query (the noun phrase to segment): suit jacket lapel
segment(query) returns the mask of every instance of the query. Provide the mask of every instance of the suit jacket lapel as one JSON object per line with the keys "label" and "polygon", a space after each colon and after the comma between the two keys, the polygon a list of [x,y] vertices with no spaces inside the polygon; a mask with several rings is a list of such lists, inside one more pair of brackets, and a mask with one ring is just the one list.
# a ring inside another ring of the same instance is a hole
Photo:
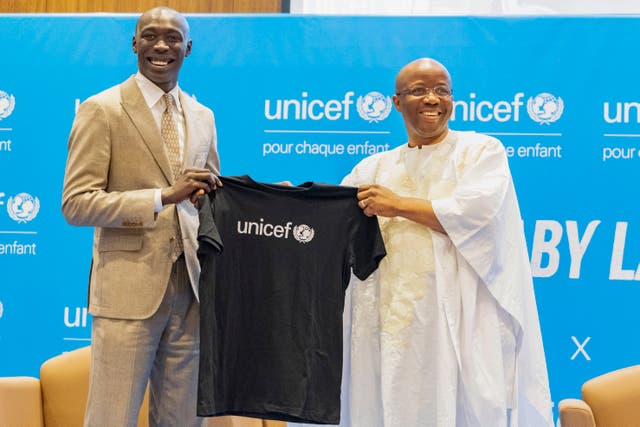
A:
{"label": "suit jacket lapel", "polygon": [[199,117],[201,110],[198,106],[187,94],[180,90],[180,100],[183,111],[185,122],[185,143],[183,161],[183,167],[191,166],[195,164],[196,159],[195,158],[201,141],[207,141],[201,134],[202,131],[196,124],[200,122]]}
{"label": "suit jacket lapel", "polygon": [[165,150],[160,133],[150,109],[146,104],[145,100],[133,76],[121,84],[121,100],[123,108],[134,124],[167,180],[170,185],[172,182],[172,174],[170,165]]}

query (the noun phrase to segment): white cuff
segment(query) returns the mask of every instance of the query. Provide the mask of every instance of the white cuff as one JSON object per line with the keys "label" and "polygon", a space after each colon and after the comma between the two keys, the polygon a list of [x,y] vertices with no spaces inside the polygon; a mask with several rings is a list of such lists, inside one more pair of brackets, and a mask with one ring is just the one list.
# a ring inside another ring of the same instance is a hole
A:
{"label": "white cuff", "polygon": [[154,213],[156,213],[160,212],[163,208],[162,200],[161,195],[161,189],[157,189],[155,190],[154,191]]}

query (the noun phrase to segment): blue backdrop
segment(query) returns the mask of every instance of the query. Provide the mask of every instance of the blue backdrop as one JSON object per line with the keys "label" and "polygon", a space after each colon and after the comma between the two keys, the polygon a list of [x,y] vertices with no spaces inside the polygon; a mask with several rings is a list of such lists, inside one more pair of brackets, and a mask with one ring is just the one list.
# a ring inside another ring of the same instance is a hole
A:
{"label": "blue backdrop", "polygon": [[[215,110],[223,175],[249,174],[261,181],[322,181],[336,184],[363,156],[406,142],[401,116],[390,107],[396,72],[410,60],[426,55],[441,60],[452,72],[455,106],[451,128],[489,133],[501,139],[508,151],[526,229],[554,402],[579,395],[582,381],[613,369],[639,363],[640,343],[635,326],[640,323],[640,226],[636,217],[640,154],[640,90],[636,80],[640,65],[636,53],[640,32],[639,18],[316,17],[190,15],[194,50],[182,69],[180,86]],[[79,101],[134,74],[137,60],[130,47],[136,16],[104,16],[0,15],[0,38],[5,52],[0,58],[0,375],[38,375],[39,365],[50,356],[90,343],[90,319],[85,312],[92,229],[69,227],[59,213],[68,134]]]}

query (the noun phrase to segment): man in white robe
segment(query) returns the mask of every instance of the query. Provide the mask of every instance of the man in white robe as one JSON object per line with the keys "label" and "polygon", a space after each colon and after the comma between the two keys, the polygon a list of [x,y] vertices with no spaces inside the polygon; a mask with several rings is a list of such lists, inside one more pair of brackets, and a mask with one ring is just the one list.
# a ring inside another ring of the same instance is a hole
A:
{"label": "man in white robe", "polygon": [[406,65],[397,76],[394,104],[403,117],[408,135],[408,143],[391,151],[365,158],[343,181],[343,185],[359,186],[358,200],[365,214],[378,216],[388,254],[375,274],[365,281],[352,280],[345,310],[345,351],[343,387],[342,426],[361,427],[545,427],[554,426],[546,366],[522,221],[504,147],[497,139],[482,134],[450,131],[447,124],[453,109],[450,75],[443,65],[431,59],[419,59]]}

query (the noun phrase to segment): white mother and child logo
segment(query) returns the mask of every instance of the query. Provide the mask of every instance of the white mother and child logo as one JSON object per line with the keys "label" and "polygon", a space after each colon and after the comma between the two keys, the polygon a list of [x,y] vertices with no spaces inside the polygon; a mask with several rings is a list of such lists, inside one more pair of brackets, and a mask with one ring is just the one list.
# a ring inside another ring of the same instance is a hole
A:
{"label": "white mother and child logo", "polygon": [[528,99],[527,106],[527,111],[531,119],[541,124],[549,124],[558,120],[561,116],[564,109],[564,103],[562,99],[549,93],[541,93]]}
{"label": "white mother and child logo", "polygon": [[1,120],[9,116],[13,112],[15,105],[15,100],[14,96],[0,90],[0,120]]}
{"label": "white mother and child logo", "polygon": [[34,219],[38,214],[40,206],[39,199],[27,193],[21,193],[9,198],[7,202],[7,211],[11,219],[19,223],[25,223]]}
{"label": "white mother and child logo", "polygon": [[374,91],[362,96],[358,97],[356,107],[360,117],[369,122],[378,122],[387,118],[391,112],[392,106],[392,99],[388,96],[386,96],[378,92]]}

